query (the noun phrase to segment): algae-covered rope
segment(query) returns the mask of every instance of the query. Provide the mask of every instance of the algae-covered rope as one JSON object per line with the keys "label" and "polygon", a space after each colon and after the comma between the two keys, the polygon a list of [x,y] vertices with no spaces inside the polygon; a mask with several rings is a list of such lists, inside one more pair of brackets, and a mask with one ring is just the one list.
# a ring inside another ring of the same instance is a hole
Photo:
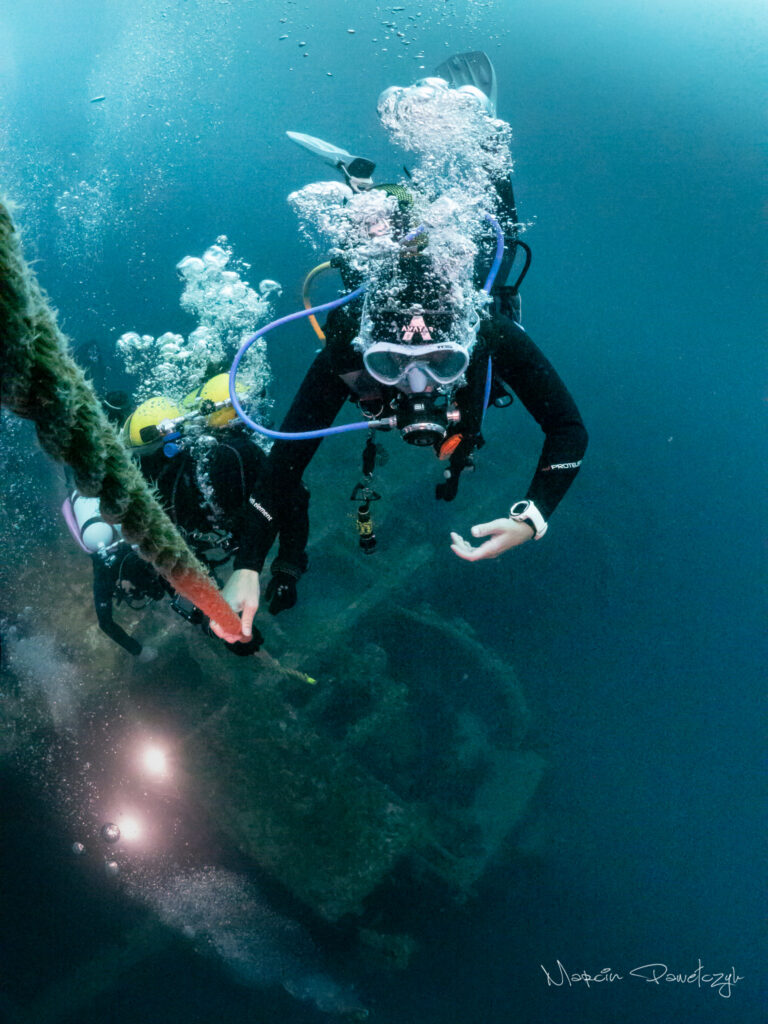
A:
{"label": "algae-covered rope", "polygon": [[67,340],[57,325],[55,314],[22,253],[20,242],[7,206],[0,200],[0,399],[4,407],[34,422],[41,445],[50,456],[71,466],[78,490],[86,496],[99,498],[102,516],[110,523],[119,523],[125,540],[137,546],[140,554],[168,579],[172,586],[230,633],[239,633],[239,619],[221,596],[202,564],[198,561],[164,511],[105,414],[90,383],[69,353]]}

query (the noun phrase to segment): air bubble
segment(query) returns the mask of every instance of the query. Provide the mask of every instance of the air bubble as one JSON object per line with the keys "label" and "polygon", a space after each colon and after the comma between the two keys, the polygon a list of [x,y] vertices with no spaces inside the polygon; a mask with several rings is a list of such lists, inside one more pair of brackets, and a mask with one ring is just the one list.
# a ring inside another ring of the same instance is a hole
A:
{"label": "air bubble", "polygon": [[119,840],[121,835],[119,826],[114,823],[108,822],[101,827],[100,834],[104,841],[110,844],[114,844]]}

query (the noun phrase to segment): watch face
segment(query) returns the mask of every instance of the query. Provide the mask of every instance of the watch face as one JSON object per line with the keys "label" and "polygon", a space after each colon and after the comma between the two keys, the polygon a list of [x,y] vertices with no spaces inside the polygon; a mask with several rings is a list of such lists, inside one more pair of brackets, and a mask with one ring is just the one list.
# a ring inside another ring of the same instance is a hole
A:
{"label": "watch face", "polygon": [[511,515],[515,516],[519,516],[524,514],[528,509],[530,503],[527,500],[518,502],[512,507],[511,511]]}

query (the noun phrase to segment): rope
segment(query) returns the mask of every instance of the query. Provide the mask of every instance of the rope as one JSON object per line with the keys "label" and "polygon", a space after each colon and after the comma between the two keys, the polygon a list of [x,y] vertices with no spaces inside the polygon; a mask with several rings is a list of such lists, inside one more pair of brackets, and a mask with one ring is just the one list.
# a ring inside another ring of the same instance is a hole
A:
{"label": "rope", "polygon": [[174,589],[230,633],[240,633],[240,620],[221,596],[211,578],[175,528],[109,422],[89,381],[68,352],[68,341],[57,325],[56,316],[25,258],[7,206],[0,200],[0,403],[19,416],[34,421],[41,446],[53,459],[70,465],[79,491],[86,496],[99,498],[102,515],[107,522],[120,524],[124,538],[171,583]]}

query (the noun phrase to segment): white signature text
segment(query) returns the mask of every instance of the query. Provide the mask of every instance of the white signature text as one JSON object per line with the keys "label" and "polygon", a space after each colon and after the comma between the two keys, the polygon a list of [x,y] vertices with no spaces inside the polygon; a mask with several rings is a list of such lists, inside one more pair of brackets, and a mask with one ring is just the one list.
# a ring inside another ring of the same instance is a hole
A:
{"label": "white signature text", "polygon": [[[700,958],[695,970],[687,972],[676,972],[663,963],[650,963],[630,969],[626,975],[658,986],[664,983],[672,983],[688,985],[715,990],[722,998],[730,998],[732,990],[744,977],[738,975],[733,967],[727,972],[716,972],[705,970]],[[557,959],[555,968],[550,971],[542,963],[541,968],[545,975],[548,987],[560,987],[564,985],[571,987],[582,985],[589,988],[594,984],[619,982],[624,980],[625,975],[606,967],[593,974],[586,971],[571,972]]]}

